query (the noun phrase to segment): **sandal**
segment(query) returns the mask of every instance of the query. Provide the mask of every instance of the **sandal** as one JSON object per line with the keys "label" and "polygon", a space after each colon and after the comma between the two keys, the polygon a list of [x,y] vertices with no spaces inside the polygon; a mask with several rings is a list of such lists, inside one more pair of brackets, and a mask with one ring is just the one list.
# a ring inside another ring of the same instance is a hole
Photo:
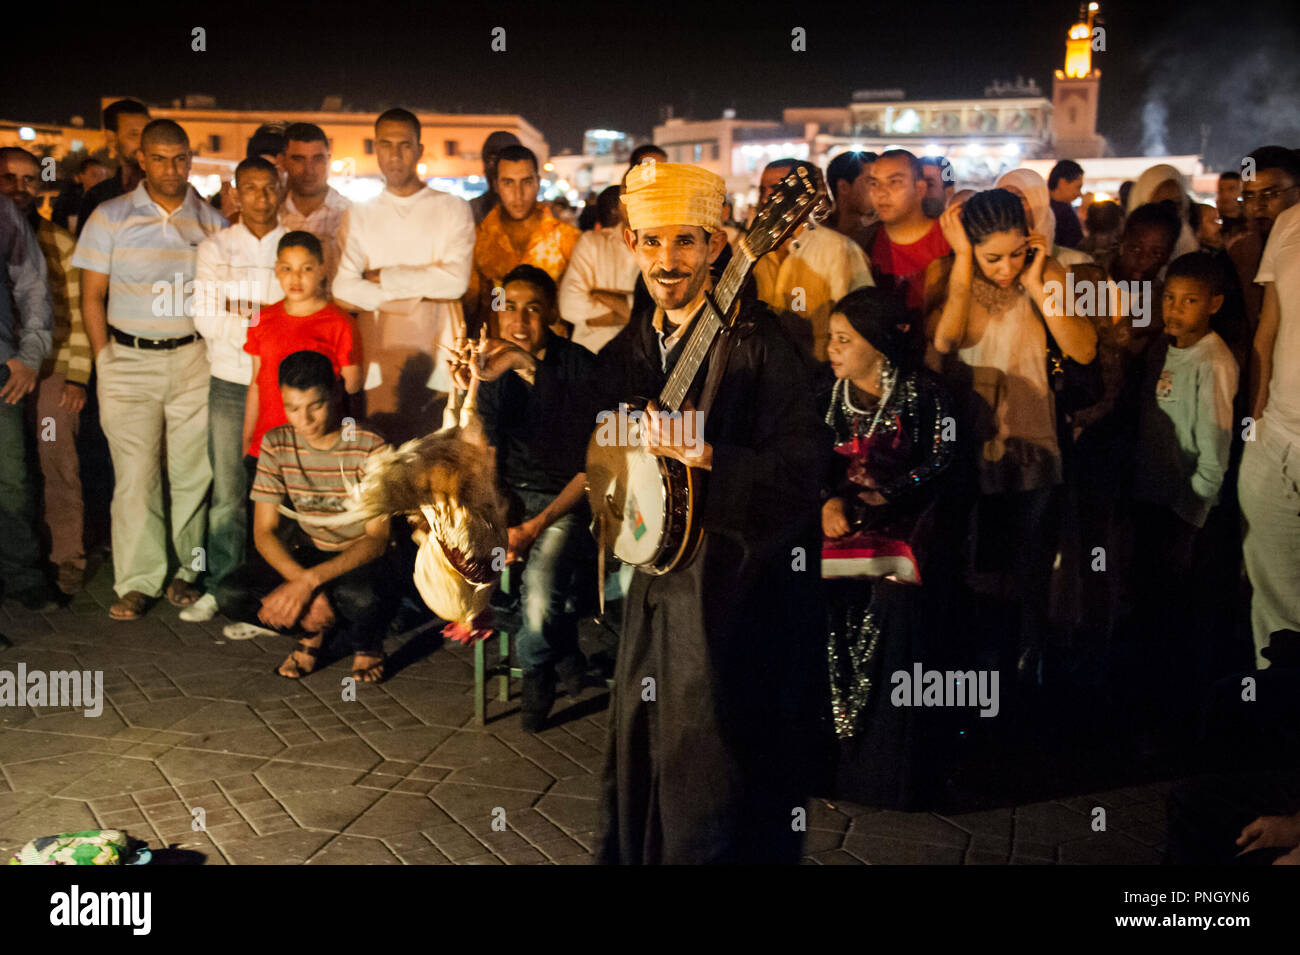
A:
{"label": "sandal", "polygon": [[[386,656],[382,651],[377,654],[354,654],[354,662],[351,676],[357,683],[381,683],[385,679],[384,668],[386,661]],[[368,666],[358,666],[355,661],[363,656],[378,661]]]}
{"label": "sandal", "polygon": [[142,592],[136,591],[130,591],[118,599],[108,610],[110,618],[120,621],[136,620],[142,617],[147,610],[150,598]]}
{"label": "sandal", "polygon": [[190,582],[175,577],[169,585],[166,591],[166,598],[172,606],[180,608],[191,606],[201,598],[202,592]]}
{"label": "sandal", "polygon": [[[316,667],[316,662],[320,652],[321,646],[308,644],[300,640],[289,656],[274,672],[288,679],[299,679],[313,672]],[[305,666],[298,662],[295,656],[300,653],[306,655],[310,660],[310,664]],[[281,671],[286,667],[291,667],[294,671],[288,674]]]}

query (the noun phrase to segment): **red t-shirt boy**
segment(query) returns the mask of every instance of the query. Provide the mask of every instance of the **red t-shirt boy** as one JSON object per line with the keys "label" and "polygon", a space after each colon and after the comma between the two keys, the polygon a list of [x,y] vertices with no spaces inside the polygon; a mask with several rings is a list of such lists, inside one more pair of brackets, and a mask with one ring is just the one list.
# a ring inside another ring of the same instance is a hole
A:
{"label": "red t-shirt boy", "polygon": [[351,316],[329,301],[324,292],[323,253],[319,239],[309,232],[296,231],[286,234],[277,245],[276,275],[284,292],[284,300],[261,309],[257,322],[249,327],[244,348],[253,358],[253,379],[247,395],[243,435],[248,454],[257,458],[265,432],[288,422],[283,409],[278,380],[280,361],[296,351],[316,351],[328,356],[350,395],[359,392],[362,384],[360,346]]}

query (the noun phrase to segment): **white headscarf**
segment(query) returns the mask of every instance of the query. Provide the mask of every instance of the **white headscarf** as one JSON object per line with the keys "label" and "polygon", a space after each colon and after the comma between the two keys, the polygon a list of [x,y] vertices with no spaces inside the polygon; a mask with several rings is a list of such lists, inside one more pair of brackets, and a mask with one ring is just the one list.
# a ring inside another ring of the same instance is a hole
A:
{"label": "white headscarf", "polygon": [[1162,183],[1172,180],[1178,184],[1180,212],[1185,219],[1190,201],[1187,193],[1185,180],[1181,172],[1169,164],[1158,164],[1148,168],[1139,176],[1130,192],[1126,213],[1130,213],[1139,206],[1150,202],[1152,196]]}
{"label": "white headscarf", "polygon": [[997,180],[996,184],[998,188],[1014,187],[1023,193],[1029,205],[1033,221],[1028,224],[1031,231],[1044,235],[1049,251],[1055,246],[1055,216],[1050,203],[1050,192],[1044,179],[1037,173],[1027,168],[1019,168],[1006,173]]}
{"label": "white headscarf", "polygon": [[1199,250],[1199,243],[1187,219],[1191,200],[1188,194],[1186,179],[1180,171],[1168,164],[1157,164],[1147,169],[1141,174],[1130,192],[1126,213],[1130,213],[1139,206],[1150,202],[1152,196],[1162,183],[1172,180],[1179,185],[1178,199],[1181,228],[1171,260],[1181,255]]}

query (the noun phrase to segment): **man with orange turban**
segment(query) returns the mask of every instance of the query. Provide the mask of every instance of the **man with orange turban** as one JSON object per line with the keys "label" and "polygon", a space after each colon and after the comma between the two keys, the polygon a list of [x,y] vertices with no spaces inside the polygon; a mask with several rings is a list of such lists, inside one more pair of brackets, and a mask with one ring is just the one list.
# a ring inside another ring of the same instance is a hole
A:
{"label": "man with orange turban", "polygon": [[[831,441],[815,410],[812,385],[794,344],[752,293],[740,295],[739,315],[724,357],[725,365],[701,435],[651,427],[648,449],[710,472],[698,516],[705,534],[695,559],[660,576],[636,570],[626,601],[611,704],[601,810],[601,862],[614,863],[799,862],[804,809],[819,761],[818,711],[824,679],[825,628],[820,593],[820,465]],[[595,429],[597,414],[637,395],[657,396],[684,352],[718,271],[731,253],[722,226],[723,180],[711,172],[688,164],[646,163],[628,172],[623,199],[629,226],[624,233],[649,294],[620,333],[599,352],[594,373],[570,393],[574,427],[588,435]],[[514,369],[539,389],[561,387],[526,351],[499,340],[481,347],[478,373],[487,379]],[[709,373],[707,363],[696,376],[686,400],[697,404]]]}

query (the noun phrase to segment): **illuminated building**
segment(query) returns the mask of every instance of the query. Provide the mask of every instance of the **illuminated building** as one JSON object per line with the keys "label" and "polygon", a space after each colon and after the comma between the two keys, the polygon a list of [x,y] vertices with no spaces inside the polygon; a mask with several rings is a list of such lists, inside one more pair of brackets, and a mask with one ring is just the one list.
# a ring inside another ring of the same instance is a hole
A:
{"label": "illuminated building", "polygon": [[808,143],[804,140],[802,128],[792,133],[776,121],[736,119],[733,110],[727,110],[721,118],[699,121],[671,117],[653,129],[653,142],[667,153],[668,161],[700,165],[723,177],[729,192],[746,192],[757,179],[757,172],[767,161],[787,155],[808,159]]}
{"label": "illuminated building", "polygon": [[[244,158],[247,142],[261,124],[312,123],[321,127],[330,143],[332,164],[331,184],[353,200],[365,200],[384,188],[374,153],[374,123],[380,111],[344,111],[340,97],[327,97],[321,110],[240,110],[219,108],[210,96],[190,96],[167,105],[148,104],[153,117],[176,120],[188,133],[197,159],[221,160],[232,166]],[[455,114],[413,110],[420,122],[424,152],[418,171],[431,186],[469,198],[486,190],[480,149],[488,134],[498,129],[512,132],[545,163],[550,149],[544,135],[518,114]],[[100,103],[104,107],[121,96],[103,96]]]}
{"label": "illuminated building", "polygon": [[1095,132],[1101,71],[1092,67],[1092,53],[1095,47],[1098,51],[1105,49],[1105,34],[1102,28],[1095,26],[1099,5],[1092,1],[1080,13],[1080,19],[1068,31],[1064,69],[1055,71],[1053,82],[1053,96],[1056,154],[1073,158],[1088,158],[1104,156],[1105,140]]}
{"label": "illuminated building", "polygon": [[68,125],[0,120],[0,147],[17,147],[22,148],[42,158],[49,156],[61,162],[69,153],[92,152],[102,149],[106,143],[103,131],[96,129],[89,129],[76,123],[76,116],[73,123]]}
{"label": "illuminated building", "polygon": [[618,184],[627,169],[628,158],[637,144],[631,134],[622,131],[609,129],[587,129],[584,134],[582,154],[564,153],[551,156],[547,171],[553,175],[558,193],[562,193],[573,201],[579,200],[590,191],[599,192],[610,185]]}
{"label": "illuminated building", "polygon": [[1089,3],[1067,33],[1065,70],[1057,70],[1050,99],[1034,79],[1016,78],[1012,82],[994,81],[985,87],[983,98],[909,100],[901,89],[857,90],[846,107],[785,108],[781,120],[737,120],[729,113],[718,119],[699,121],[672,119],[654,129],[654,142],[667,150],[671,161],[698,163],[724,176],[731,192],[747,193],[766,163],[779,157],[809,158],[824,167],[834,155],[847,149],[881,152],[891,148],[905,148],[917,155],[942,155],[952,163],[959,183],[975,187],[988,186],[1004,172],[1032,160],[1102,157],[1107,141],[1095,132],[1100,73],[1092,64],[1092,51],[1104,49],[1104,32],[1097,27],[1098,3]]}

